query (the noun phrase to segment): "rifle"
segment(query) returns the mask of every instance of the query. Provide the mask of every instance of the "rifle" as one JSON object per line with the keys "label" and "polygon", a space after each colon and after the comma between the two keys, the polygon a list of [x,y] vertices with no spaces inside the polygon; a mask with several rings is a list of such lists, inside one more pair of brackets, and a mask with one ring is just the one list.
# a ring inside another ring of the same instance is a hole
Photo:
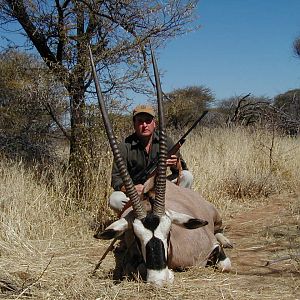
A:
{"label": "rifle", "polygon": [[[204,117],[208,112],[206,109],[201,115],[193,124],[187,131],[174,145],[168,152],[167,156],[169,159],[172,155],[176,154],[185,141],[187,136],[197,125]],[[138,182],[141,178],[146,176],[147,178],[149,177],[156,171],[158,163],[158,157],[155,157],[148,165],[148,166],[141,171],[135,176],[134,175],[133,180],[134,182]]]}

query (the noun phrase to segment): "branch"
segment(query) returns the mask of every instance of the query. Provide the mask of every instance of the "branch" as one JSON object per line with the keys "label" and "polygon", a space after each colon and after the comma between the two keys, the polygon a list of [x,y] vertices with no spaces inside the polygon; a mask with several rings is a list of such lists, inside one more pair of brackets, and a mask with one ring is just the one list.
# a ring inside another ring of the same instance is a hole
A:
{"label": "branch", "polygon": [[241,105],[244,100],[252,94],[250,93],[249,93],[243,97],[239,100],[233,116],[229,121],[231,122],[235,122],[237,119],[238,115],[240,111]]}
{"label": "branch", "polygon": [[27,290],[38,282],[42,277],[48,268],[50,264],[51,263],[54,256],[55,255],[52,255],[49,262],[48,263],[40,275],[39,275],[35,281],[28,285],[24,288],[22,288],[22,290],[20,294],[18,295],[16,299],[18,299],[25,293],[26,293]]}
{"label": "branch", "polygon": [[63,133],[66,138],[70,141],[71,141],[71,136],[70,136],[62,125],[56,117],[54,111],[52,109],[51,105],[48,103],[44,104],[44,105],[47,111],[50,115],[54,121]]}
{"label": "branch", "polygon": [[49,69],[54,70],[59,78],[63,79],[68,78],[68,73],[61,63],[57,59],[48,46],[47,41],[45,37],[37,27],[35,26],[27,12],[26,7],[23,0],[8,0],[7,2],[12,12],[13,17],[20,23],[29,38],[49,68]]}
{"label": "branch", "polygon": [[291,255],[293,254],[286,256],[273,260],[267,261],[265,265],[265,266],[269,266],[269,265],[277,263],[283,261],[291,259],[296,259],[300,257],[300,253],[296,253],[298,254]]}
{"label": "branch", "polygon": [[55,0],[56,5],[58,14],[58,23],[57,27],[58,33],[58,42],[56,54],[57,60],[60,62],[62,62],[63,53],[64,41],[64,37],[63,33],[64,27],[64,20],[63,22],[64,14],[63,9],[60,5],[59,0]]}
{"label": "branch", "polygon": [[13,15],[19,22],[34,45],[42,56],[44,58],[48,61],[48,65],[50,63],[57,63],[57,61],[55,57],[49,48],[46,43],[46,39],[45,38],[38,29],[31,21],[29,16],[26,11],[26,8],[23,1],[17,0],[9,0],[11,1],[7,1],[12,11]]}

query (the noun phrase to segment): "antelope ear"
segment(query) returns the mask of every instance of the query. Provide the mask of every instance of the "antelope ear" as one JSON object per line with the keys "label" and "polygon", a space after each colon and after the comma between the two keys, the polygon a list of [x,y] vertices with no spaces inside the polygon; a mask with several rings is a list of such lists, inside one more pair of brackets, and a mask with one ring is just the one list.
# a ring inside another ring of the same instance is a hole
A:
{"label": "antelope ear", "polygon": [[97,232],[94,236],[94,238],[106,240],[108,240],[119,237],[120,236],[128,229],[129,225],[128,221],[124,218],[121,218],[110,225],[102,232]]}
{"label": "antelope ear", "polygon": [[205,220],[199,219],[186,214],[180,213],[171,210],[167,210],[169,211],[166,211],[167,216],[171,219],[172,223],[173,223],[188,229],[194,229],[205,226],[209,223]]}

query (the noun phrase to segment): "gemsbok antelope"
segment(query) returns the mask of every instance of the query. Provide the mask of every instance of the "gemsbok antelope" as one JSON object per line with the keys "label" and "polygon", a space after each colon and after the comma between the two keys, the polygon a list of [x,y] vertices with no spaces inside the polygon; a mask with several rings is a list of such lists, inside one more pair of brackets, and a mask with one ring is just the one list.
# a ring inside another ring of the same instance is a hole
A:
{"label": "gemsbok antelope", "polygon": [[160,150],[159,162],[156,174],[145,183],[143,193],[139,196],[127,171],[125,163],[120,154],[105,107],[93,60],[91,49],[89,47],[92,68],[99,104],[106,129],[115,160],[118,167],[131,202],[132,206],[125,211],[120,218],[109,226],[102,232],[97,232],[94,237],[105,240],[121,237],[126,245],[126,251],[121,254],[121,259],[115,252],[117,267],[123,276],[135,271],[148,282],[158,286],[173,282],[174,277],[172,269],[183,269],[193,266],[204,266],[210,263],[223,271],[229,271],[231,267],[230,259],[224,253],[223,247],[232,247],[230,242],[222,233],[222,220],[216,208],[209,202],[204,199],[195,191],[178,186],[166,180],[166,165],[167,153],[162,102],[162,93],[154,54],[151,50],[157,93],[159,124]]}

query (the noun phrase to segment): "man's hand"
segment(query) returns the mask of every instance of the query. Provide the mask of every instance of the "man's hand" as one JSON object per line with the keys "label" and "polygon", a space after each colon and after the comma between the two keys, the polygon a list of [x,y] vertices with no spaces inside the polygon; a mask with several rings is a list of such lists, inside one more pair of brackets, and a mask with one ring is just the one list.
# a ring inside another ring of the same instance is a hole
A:
{"label": "man's hand", "polygon": [[168,159],[167,159],[166,163],[168,167],[175,166],[177,166],[177,159],[178,159],[176,155],[170,155],[172,156]]}

